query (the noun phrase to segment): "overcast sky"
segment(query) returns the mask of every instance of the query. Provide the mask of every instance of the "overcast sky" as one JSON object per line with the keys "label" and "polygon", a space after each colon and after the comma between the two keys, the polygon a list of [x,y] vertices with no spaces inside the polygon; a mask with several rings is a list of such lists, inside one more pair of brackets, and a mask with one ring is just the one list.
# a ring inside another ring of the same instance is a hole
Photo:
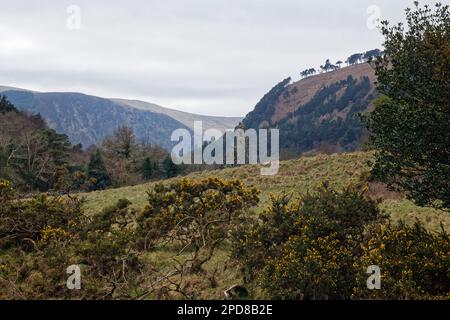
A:
{"label": "overcast sky", "polygon": [[[74,91],[107,97],[139,99],[184,111],[211,115],[242,116],[252,109],[259,99],[276,83],[289,76],[297,81],[299,71],[307,67],[318,67],[327,57],[334,61],[343,60],[352,53],[381,47],[382,39],[377,30],[370,28],[379,8],[382,18],[394,21],[402,20],[404,8],[412,5],[412,0],[175,0],[72,1],[58,0],[0,0],[0,84],[44,91]],[[76,12],[66,13],[70,4],[80,7],[81,29],[76,29]]]}

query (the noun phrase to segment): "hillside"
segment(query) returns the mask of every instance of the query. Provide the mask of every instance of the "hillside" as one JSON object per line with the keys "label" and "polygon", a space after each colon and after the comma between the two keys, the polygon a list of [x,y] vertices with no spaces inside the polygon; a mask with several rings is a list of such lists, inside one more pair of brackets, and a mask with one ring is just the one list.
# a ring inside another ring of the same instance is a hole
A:
{"label": "hillside", "polygon": [[21,89],[0,86],[0,93],[4,95],[20,110],[41,114],[50,127],[61,133],[67,134],[73,144],[81,144],[85,147],[98,143],[113,132],[118,126],[127,125],[133,129],[138,139],[143,139],[149,143],[156,144],[168,149],[172,146],[170,135],[175,129],[182,128],[192,129],[194,120],[203,121],[204,129],[213,127],[222,130],[235,127],[241,118],[214,117],[197,115],[166,108],[145,102],[119,99],[109,99],[77,93],[44,93]]}
{"label": "hillside", "polygon": [[291,93],[285,96],[281,95],[275,106],[275,112],[271,119],[271,123],[276,123],[287,117],[289,113],[293,113],[298,109],[313,99],[314,95],[321,89],[346,79],[351,76],[355,79],[360,79],[364,77],[368,77],[372,85],[376,79],[374,69],[367,63],[364,63],[342,68],[338,70],[309,77],[293,83],[288,86],[287,91]]}
{"label": "hillside", "polygon": [[[281,162],[279,173],[271,177],[259,175],[259,167],[250,165],[232,168],[190,174],[188,178],[199,179],[210,177],[216,177],[226,179],[241,179],[247,185],[256,187],[261,190],[261,200],[257,212],[262,210],[268,205],[270,194],[279,194],[283,192],[292,192],[298,196],[309,191],[314,191],[322,182],[326,181],[332,186],[338,189],[350,184],[356,184],[367,177],[369,167],[367,163],[373,156],[368,152],[354,152],[341,154],[309,156]],[[411,202],[405,199],[403,195],[386,191],[383,187],[377,184],[370,184],[369,192],[373,197],[382,199],[381,207],[391,214],[394,220],[403,219],[410,223],[418,219],[431,229],[438,230],[440,221],[450,230],[450,217],[443,212],[428,208],[417,207]],[[83,194],[86,198],[86,209],[91,214],[113,203],[122,198],[126,198],[131,201],[134,208],[141,208],[145,206],[147,197],[146,192],[158,182],[153,182],[146,184]],[[162,181],[166,183],[178,178]]]}
{"label": "hillside", "polygon": [[[192,174],[188,177],[197,180],[210,177],[216,177],[226,179],[241,179],[245,184],[256,187],[261,190],[260,203],[255,211],[256,214],[261,213],[269,204],[271,194],[292,193],[297,196],[308,192],[313,192],[323,181],[327,181],[332,187],[340,188],[352,183],[357,183],[367,175],[368,170],[367,161],[373,157],[371,153],[358,152],[342,154],[309,156],[282,162],[279,174],[272,177],[266,177],[260,176],[258,166],[249,166]],[[440,231],[440,222],[448,232],[450,230],[450,218],[447,213],[428,208],[419,208],[399,194],[387,192],[384,188],[376,184],[370,184],[368,193],[375,198],[383,198],[379,206],[389,214],[392,221],[402,220],[410,224],[418,220],[422,222],[429,230]],[[237,283],[242,283],[242,276],[240,268],[234,264],[230,263],[230,254],[231,248],[228,242],[218,248],[213,258],[205,264],[205,274],[213,273],[218,270],[216,277],[217,285],[210,287],[202,287],[199,293],[199,299],[219,299],[223,297],[223,290]],[[108,207],[120,199],[126,198],[131,201],[133,208],[140,210],[147,204],[147,191],[152,189],[157,182],[135,186],[83,194],[86,198],[85,205],[88,213],[92,215],[98,212],[102,208]],[[171,272],[171,261],[183,261],[190,258],[189,253],[179,253],[179,249],[163,245],[149,252],[145,256],[146,263],[165,272]],[[186,281],[196,281],[196,276],[186,276]],[[179,178],[162,181],[168,183]],[[154,295],[148,298],[156,298]]]}
{"label": "hillside", "polygon": [[371,66],[367,63],[362,63],[334,71],[320,74],[291,83],[290,77],[281,82],[266,94],[249,114],[244,118],[243,123],[246,128],[272,127],[280,129],[280,146],[283,151],[298,154],[313,150],[318,150],[336,152],[356,150],[365,136],[364,127],[360,121],[359,114],[370,110],[373,101],[377,96],[374,85],[375,75]]}

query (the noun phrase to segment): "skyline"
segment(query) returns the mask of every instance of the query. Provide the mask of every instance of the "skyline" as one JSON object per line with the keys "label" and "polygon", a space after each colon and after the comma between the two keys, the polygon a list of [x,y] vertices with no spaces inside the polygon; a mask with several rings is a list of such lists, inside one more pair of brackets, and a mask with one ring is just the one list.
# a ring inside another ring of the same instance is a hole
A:
{"label": "skyline", "polygon": [[[328,57],[333,61],[344,60],[350,54],[381,47],[381,36],[377,30],[367,27],[376,14],[374,7],[379,9],[382,18],[395,22],[400,21],[405,7],[412,5],[412,1],[341,1],[309,3],[305,1],[214,1],[198,0],[180,3],[176,1],[131,1],[126,4],[116,1],[91,3],[87,1],[49,1],[30,3],[20,0],[13,3],[4,1],[0,15],[0,85],[10,86],[39,91],[78,92],[102,97],[142,100],[169,108],[192,113],[220,116],[245,116],[266,92],[282,79],[291,76],[296,82],[302,69],[322,64]],[[74,5],[79,9],[80,29],[70,29],[67,22],[75,12],[67,9]]]}

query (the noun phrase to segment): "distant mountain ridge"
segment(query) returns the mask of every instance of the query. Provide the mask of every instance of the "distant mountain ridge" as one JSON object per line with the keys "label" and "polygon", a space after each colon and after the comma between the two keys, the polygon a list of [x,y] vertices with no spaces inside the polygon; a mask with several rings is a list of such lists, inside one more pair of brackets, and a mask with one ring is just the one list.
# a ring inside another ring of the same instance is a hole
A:
{"label": "distant mountain ridge", "polygon": [[298,154],[318,150],[330,152],[352,151],[358,148],[367,135],[363,124],[360,118],[360,114],[370,111],[378,94],[375,87],[376,76],[374,70],[369,63],[361,63],[334,71],[323,73],[292,83],[290,78],[283,80],[268,92],[256,105],[253,111],[246,115],[242,122],[244,128],[278,128],[280,132],[280,147],[283,153]]}
{"label": "distant mountain ridge", "polygon": [[169,150],[173,144],[170,139],[171,133],[178,128],[192,129],[195,121],[203,121],[203,129],[214,128],[222,130],[234,128],[242,118],[230,117],[218,117],[198,115],[166,108],[153,104],[141,101],[133,100],[102,98],[81,93],[59,92],[40,92],[10,87],[0,86],[0,94],[4,95],[20,110],[41,114],[49,126],[58,132],[67,134],[73,144],[81,144],[85,147],[99,143],[121,125],[127,125],[133,128],[138,140],[143,140],[149,143],[156,144]]}
{"label": "distant mountain ridge", "polygon": [[366,133],[359,114],[371,110],[373,102],[378,95],[374,84],[376,77],[373,68],[367,63],[361,63],[330,72],[314,75],[293,83],[290,78],[285,79],[269,91],[243,119],[235,117],[215,117],[193,114],[162,107],[158,105],[138,100],[110,99],[77,93],[44,93],[21,89],[0,86],[0,93],[5,95],[18,109],[41,114],[50,126],[58,132],[67,134],[73,144],[81,143],[85,147],[99,143],[121,125],[127,125],[133,128],[138,139],[160,146],[169,150],[173,145],[170,139],[171,133],[177,128],[193,129],[194,121],[203,121],[203,129],[215,128],[222,131],[234,128],[241,122],[245,128],[280,128],[280,145],[282,152],[298,154],[318,150],[334,152],[355,150],[364,140]]}
{"label": "distant mountain ridge", "polygon": [[158,105],[138,100],[116,99],[110,99],[122,105],[134,108],[153,112],[157,113],[161,113],[169,116],[182,123],[193,130],[193,125],[194,121],[202,121],[204,130],[212,128],[217,129],[223,132],[228,129],[232,129],[244,118],[240,117],[227,117],[209,116],[190,113],[184,112],[170,108],[162,107]]}

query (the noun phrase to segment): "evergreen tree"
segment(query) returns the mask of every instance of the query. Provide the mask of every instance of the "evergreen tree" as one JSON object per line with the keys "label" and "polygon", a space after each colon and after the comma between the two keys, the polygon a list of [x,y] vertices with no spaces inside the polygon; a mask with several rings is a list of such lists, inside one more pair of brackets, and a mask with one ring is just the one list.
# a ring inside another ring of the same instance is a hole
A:
{"label": "evergreen tree", "polygon": [[374,50],[370,50],[364,53],[363,60],[367,61],[371,61],[370,60],[381,56],[382,55],[382,51],[379,49],[372,49]]}
{"label": "evergreen tree", "polygon": [[18,111],[14,105],[4,96],[2,95],[0,99],[0,113],[2,114],[10,112],[14,112],[18,113]]}
{"label": "evergreen tree", "polygon": [[154,164],[149,157],[146,157],[143,161],[143,163],[141,169],[142,178],[146,180],[150,180],[154,175],[155,173],[154,168],[155,168]]}
{"label": "evergreen tree", "polygon": [[163,167],[164,172],[167,178],[169,178],[177,176],[180,172],[180,167],[173,163],[173,162],[170,156],[167,156],[163,161],[162,165]]}
{"label": "evergreen tree", "polygon": [[364,54],[362,53],[356,53],[347,58],[346,63],[349,65],[353,65],[360,62],[362,59]]}
{"label": "evergreen tree", "polygon": [[99,149],[91,156],[90,162],[88,166],[88,179],[92,179],[92,183],[91,190],[101,190],[106,188],[111,185],[111,180],[106,168],[106,167]]}

